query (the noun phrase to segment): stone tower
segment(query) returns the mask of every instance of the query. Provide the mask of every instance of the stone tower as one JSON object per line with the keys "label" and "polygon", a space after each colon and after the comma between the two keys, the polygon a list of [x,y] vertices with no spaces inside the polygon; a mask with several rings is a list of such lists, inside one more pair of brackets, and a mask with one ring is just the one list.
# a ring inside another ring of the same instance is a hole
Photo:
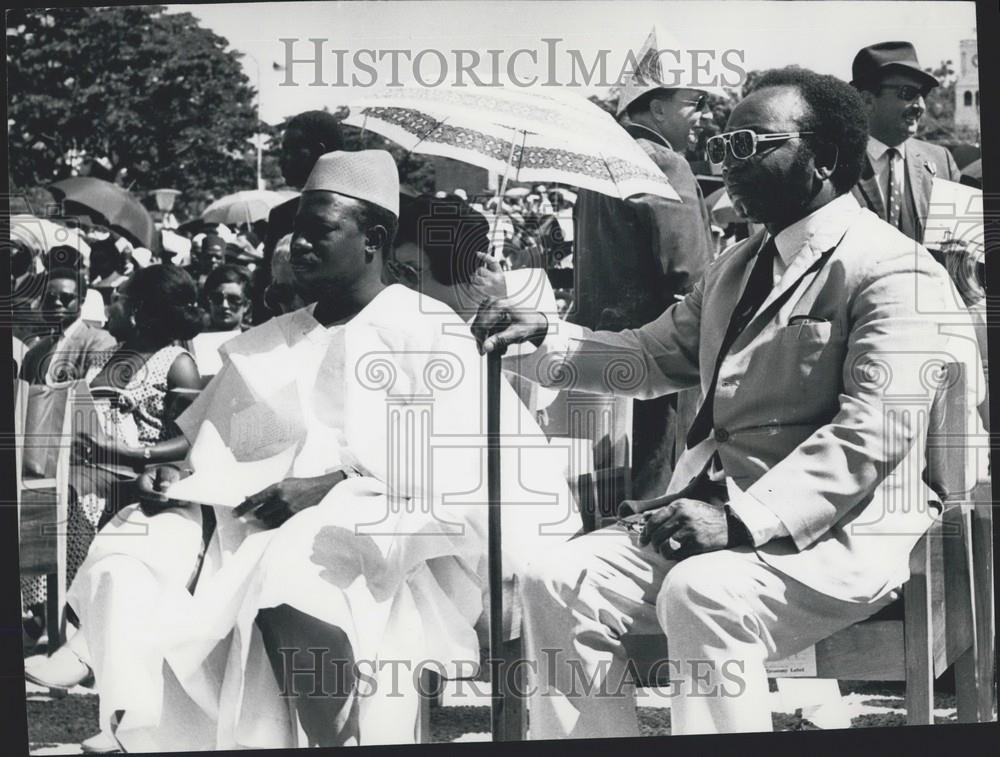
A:
{"label": "stone tower", "polygon": [[955,88],[956,101],[955,106],[955,127],[972,129],[978,132],[980,128],[979,103],[980,97],[978,55],[977,43],[976,39],[965,39],[960,42],[960,66]]}

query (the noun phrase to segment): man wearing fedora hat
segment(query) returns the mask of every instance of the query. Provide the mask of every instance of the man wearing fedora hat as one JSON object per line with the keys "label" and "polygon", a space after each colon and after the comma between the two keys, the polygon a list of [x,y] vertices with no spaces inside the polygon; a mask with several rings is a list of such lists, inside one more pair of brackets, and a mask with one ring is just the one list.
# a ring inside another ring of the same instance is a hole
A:
{"label": "man wearing fedora hat", "polygon": [[915,138],[919,122],[926,108],[924,98],[938,83],[937,79],[920,68],[913,45],[902,41],[891,41],[871,45],[860,50],[853,61],[851,84],[861,92],[868,111],[870,136],[862,176],[852,191],[860,202],[916,242],[922,242],[930,202],[931,188],[935,177],[958,182],[961,175],[949,150]]}
{"label": "man wearing fedora hat", "polygon": [[[679,202],[646,194],[623,201],[583,189],[574,207],[575,310],[567,320],[591,328],[617,330],[637,327],[653,319],[692,288],[712,258],[713,244],[708,213],[699,185],[683,154],[691,132],[706,112],[708,92],[685,81],[683,86],[665,86],[655,73],[637,72],[625,83],[617,108],[618,119],[628,118],[624,127],[660,169],[681,198]],[[638,403],[633,415],[633,453],[634,487],[637,494],[661,489],[672,471],[679,404],[695,405],[673,396]]]}

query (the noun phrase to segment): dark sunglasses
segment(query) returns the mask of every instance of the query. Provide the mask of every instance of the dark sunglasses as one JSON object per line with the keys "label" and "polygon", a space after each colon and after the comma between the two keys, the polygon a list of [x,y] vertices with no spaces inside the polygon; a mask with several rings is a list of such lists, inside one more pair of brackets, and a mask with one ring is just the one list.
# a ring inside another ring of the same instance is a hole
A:
{"label": "dark sunglasses", "polygon": [[689,104],[694,106],[696,111],[702,111],[707,107],[709,99],[708,94],[703,94],[693,100],[685,99],[679,101],[685,104]]}
{"label": "dark sunglasses", "polygon": [[58,293],[46,293],[42,299],[42,304],[49,306],[59,303],[66,308],[70,308],[74,303],[78,301],[78,296],[67,292],[62,292]]}
{"label": "dark sunglasses", "polygon": [[721,164],[725,159],[727,145],[735,158],[745,160],[756,154],[758,143],[780,141],[811,135],[815,132],[810,131],[773,133],[759,134],[750,129],[740,129],[710,137],[706,143],[706,149],[709,160],[716,164]]}
{"label": "dark sunglasses", "polygon": [[213,305],[220,306],[224,303],[233,308],[238,308],[242,306],[246,303],[246,299],[242,295],[226,294],[217,291],[209,294],[207,300]]}
{"label": "dark sunglasses", "polygon": [[904,85],[882,84],[879,87],[880,91],[886,89],[895,89],[898,99],[905,101],[915,100],[918,97],[925,97],[929,94],[930,89],[926,87],[919,87],[912,85]]}

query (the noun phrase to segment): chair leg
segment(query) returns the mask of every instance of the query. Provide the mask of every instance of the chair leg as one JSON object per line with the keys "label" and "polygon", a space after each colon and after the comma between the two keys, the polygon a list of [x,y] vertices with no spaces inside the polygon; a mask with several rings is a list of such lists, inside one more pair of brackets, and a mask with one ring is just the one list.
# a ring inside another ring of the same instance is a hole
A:
{"label": "chair leg", "polygon": [[911,576],[904,589],[904,629],[907,723],[911,725],[933,724],[933,635],[931,631],[931,600],[929,583],[930,567],[930,545],[926,534],[911,553]]}
{"label": "chair leg", "polygon": [[431,743],[431,713],[433,705],[439,703],[442,683],[439,673],[429,669],[424,669],[421,673],[418,696],[419,696],[419,708],[415,736],[415,744]]}
{"label": "chair leg", "polygon": [[973,589],[972,563],[971,508],[961,505],[949,508],[944,515],[944,528],[941,533],[943,557],[946,651],[947,659],[954,659],[953,668],[955,679],[958,721],[966,723],[978,722],[976,635]]}
{"label": "chair leg", "polygon": [[977,662],[974,648],[971,648],[954,661],[954,671],[956,690],[957,720],[961,723],[974,723],[979,721],[979,702],[977,680]]}
{"label": "chair leg", "polygon": [[987,488],[984,498],[976,497],[977,504],[972,513],[972,539],[975,613],[976,621],[976,675],[978,699],[978,713],[980,722],[992,722],[995,696],[995,624],[993,588],[993,535],[991,491]]}

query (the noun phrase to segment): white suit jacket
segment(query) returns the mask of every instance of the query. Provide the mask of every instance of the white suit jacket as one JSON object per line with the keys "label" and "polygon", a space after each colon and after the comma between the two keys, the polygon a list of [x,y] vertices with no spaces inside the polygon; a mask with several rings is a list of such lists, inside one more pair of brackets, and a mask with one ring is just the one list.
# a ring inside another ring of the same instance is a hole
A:
{"label": "white suit jacket", "polygon": [[[834,202],[851,204],[832,217],[835,226],[807,240],[782,279],[723,360],[714,401],[714,439],[682,454],[669,489],[680,489],[701,469],[711,452],[718,451],[726,473],[738,487],[778,517],[789,535],[758,546],[758,554],[773,567],[821,592],[848,601],[868,602],[896,588],[908,578],[908,554],[935,515],[927,502],[936,498],[922,480],[928,412],[936,389],[932,378],[934,361],[963,362],[971,388],[980,393],[985,388],[971,321],[944,268],[920,247],[845,194]],[[645,327],[621,332],[595,332],[563,322],[554,323],[541,347],[526,357],[509,359],[508,367],[546,385],[648,398],[699,385],[705,393],[732,313],[765,237],[763,231],[732,247],[712,264],[690,295]],[[831,247],[833,251],[818,271],[814,265]],[[973,400],[969,424],[977,423]]]}

